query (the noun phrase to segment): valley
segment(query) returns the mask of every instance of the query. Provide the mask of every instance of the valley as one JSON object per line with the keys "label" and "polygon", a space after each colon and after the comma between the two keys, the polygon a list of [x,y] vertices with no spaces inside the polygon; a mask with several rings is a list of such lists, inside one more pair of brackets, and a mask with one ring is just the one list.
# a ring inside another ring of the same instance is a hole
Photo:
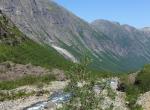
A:
{"label": "valley", "polygon": [[0,110],[149,110],[150,90],[150,31],[149,27],[138,29],[129,25],[123,25],[117,22],[99,19],[89,23],[85,21],[63,7],[51,0],[0,0]]}
{"label": "valley", "polygon": [[[103,20],[96,20],[91,23],[89,23],[78,17],[69,11],[52,1],[44,0],[35,0],[37,1],[31,0],[16,0],[12,2],[11,0],[0,0],[0,8],[13,22],[26,36],[40,44],[47,45],[51,47],[55,47],[56,50],[67,59],[80,62],[81,59],[86,55],[92,59],[91,68],[97,70],[109,71],[118,72],[125,72],[138,70],[140,68],[145,64],[150,63],[150,54],[149,45],[150,39],[148,29],[137,29],[129,25],[120,25],[120,23]],[[69,55],[62,52],[62,50],[66,50],[64,51],[70,54]]]}

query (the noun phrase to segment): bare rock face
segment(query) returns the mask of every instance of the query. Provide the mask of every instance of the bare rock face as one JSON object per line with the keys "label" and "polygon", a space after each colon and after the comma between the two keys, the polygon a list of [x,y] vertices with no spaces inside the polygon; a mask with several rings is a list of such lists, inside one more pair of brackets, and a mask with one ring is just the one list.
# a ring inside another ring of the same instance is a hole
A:
{"label": "bare rock face", "polygon": [[[90,24],[86,22],[52,1],[53,0],[0,0],[0,10],[8,16],[24,34],[30,38],[36,41],[41,44],[45,44],[51,46],[55,49],[66,58],[74,62],[78,62],[85,54],[89,55],[93,61],[92,67],[103,70],[115,71],[120,72],[124,71],[135,70],[140,67],[144,64],[150,62],[150,47],[149,43],[150,39],[144,32],[137,29],[133,27],[126,25],[121,25],[116,22],[111,22],[103,20],[104,21],[95,21],[94,23]],[[2,34],[6,34],[4,30],[0,30]]]}

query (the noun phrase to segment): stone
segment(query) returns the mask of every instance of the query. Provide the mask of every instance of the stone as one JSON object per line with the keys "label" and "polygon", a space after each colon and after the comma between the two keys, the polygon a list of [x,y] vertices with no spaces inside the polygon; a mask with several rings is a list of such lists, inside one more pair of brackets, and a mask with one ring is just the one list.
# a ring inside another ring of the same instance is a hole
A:
{"label": "stone", "polygon": [[43,96],[44,92],[45,91],[41,90],[36,92],[36,96]]}
{"label": "stone", "polygon": [[52,102],[49,101],[44,108],[46,110],[56,110],[57,108],[56,104]]}

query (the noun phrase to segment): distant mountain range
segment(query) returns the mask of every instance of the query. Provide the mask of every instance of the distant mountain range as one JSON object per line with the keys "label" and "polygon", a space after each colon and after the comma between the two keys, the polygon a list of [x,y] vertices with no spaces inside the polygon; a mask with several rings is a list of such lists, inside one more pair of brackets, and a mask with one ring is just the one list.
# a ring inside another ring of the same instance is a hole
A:
{"label": "distant mountain range", "polygon": [[134,71],[140,68],[145,64],[150,63],[150,28],[137,29],[131,26],[127,25],[121,25],[116,22],[112,22],[104,20],[97,20],[91,23],[91,24],[86,22],[59,5],[52,1],[44,0],[0,0],[0,8],[2,12],[6,14],[23,33],[30,38],[42,45],[49,45],[55,49],[66,58],[74,62],[79,62],[85,55],[89,56],[92,60],[91,68],[99,70],[118,72]]}

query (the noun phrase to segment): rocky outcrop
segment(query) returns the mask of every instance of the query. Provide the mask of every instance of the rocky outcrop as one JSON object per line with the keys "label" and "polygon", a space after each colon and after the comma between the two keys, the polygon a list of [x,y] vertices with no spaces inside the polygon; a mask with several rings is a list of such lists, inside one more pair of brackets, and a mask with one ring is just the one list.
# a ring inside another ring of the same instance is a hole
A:
{"label": "rocky outcrop", "polygon": [[147,93],[141,94],[142,95],[138,98],[137,103],[137,104],[142,106],[143,110],[150,110],[150,92],[145,92]]}

